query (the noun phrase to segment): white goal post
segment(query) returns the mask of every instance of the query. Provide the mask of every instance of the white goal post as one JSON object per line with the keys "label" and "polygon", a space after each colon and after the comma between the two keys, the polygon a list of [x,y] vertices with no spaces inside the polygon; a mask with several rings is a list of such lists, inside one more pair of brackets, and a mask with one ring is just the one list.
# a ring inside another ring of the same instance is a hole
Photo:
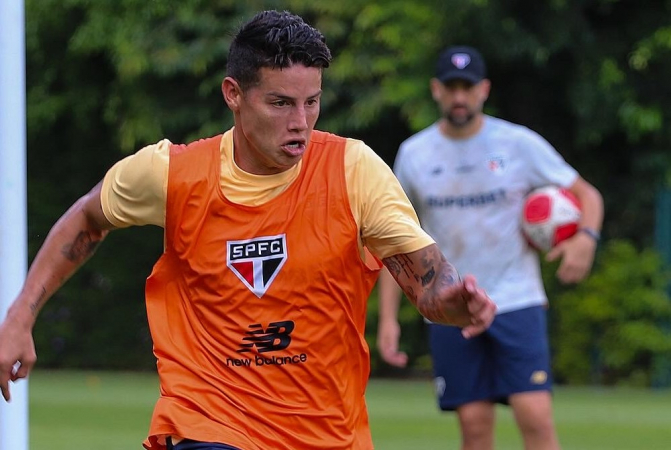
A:
{"label": "white goal post", "polygon": [[[7,309],[22,286],[27,270],[27,259],[26,116],[25,56],[25,21],[24,0],[0,0],[0,184],[0,318],[4,319]],[[7,404],[0,396],[0,450],[28,450],[28,382],[23,380],[11,385],[12,400]]]}

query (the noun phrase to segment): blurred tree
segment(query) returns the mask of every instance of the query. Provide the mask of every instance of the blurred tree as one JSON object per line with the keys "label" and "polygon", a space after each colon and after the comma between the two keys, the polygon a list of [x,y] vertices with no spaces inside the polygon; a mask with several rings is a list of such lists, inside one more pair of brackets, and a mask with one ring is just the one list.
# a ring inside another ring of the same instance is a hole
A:
{"label": "blurred tree", "polygon": [[[233,123],[219,94],[231,37],[240,24],[261,9],[287,9],[300,14],[324,32],[336,58],[325,76],[321,119],[317,127],[363,139],[391,165],[400,141],[438,117],[427,86],[441,48],[458,43],[477,46],[487,58],[493,89],[487,112],[529,126],[542,134],[605,195],[607,214],[604,236],[630,239],[640,246],[652,246],[655,191],[671,178],[669,117],[671,97],[666,75],[671,72],[671,28],[668,24],[671,3],[663,0],[632,2],[621,0],[353,0],[345,3],[328,0],[180,0],[26,0],[29,178],[29,244],[32,257],[54,221],[78,197],[101,179],[108,167],[121,157],[163,137],[179,142],[218,133]],[[38,327],[42,361],[49,357],[48,348],[58,349],[49,360],[55,363],[102,365],[123,357],[141,361],[126,350],[133,348],[151,365],[139,274],[147,275],[162,248],[160,229],[114,233],[109,244],[47,305],[41,320],[69,321],[69,326]],[[109,347],[109,323],[113,329],[121,323],[140,332],[118,333],[118,349],[80,357],[82,325],[87,324],[87,349]]]}

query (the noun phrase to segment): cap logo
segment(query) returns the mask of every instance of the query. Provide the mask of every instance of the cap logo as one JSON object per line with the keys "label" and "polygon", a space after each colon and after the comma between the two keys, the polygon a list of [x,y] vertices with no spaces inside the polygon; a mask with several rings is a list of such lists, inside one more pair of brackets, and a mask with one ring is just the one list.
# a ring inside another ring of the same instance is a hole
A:
{"label": "cap logo", "polygon": [[471,62],[471,58],[470,55],[463,53],[456,53],[451,57],[451,61],[454,66],[459,69],[464,69]]}

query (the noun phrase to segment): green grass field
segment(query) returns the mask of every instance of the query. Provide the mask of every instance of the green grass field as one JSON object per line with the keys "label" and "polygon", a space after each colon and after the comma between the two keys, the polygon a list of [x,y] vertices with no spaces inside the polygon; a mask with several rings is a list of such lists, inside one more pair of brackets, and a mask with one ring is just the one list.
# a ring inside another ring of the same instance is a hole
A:
{"label": "green grass field", "polygon": [[[97,450],[141,449],[141,442],[145,436],[153,405],[158,393],[157,378],[151,374],[79,372],[51,372],[35,370],[30,379],[30,450],[70,450],[74,448],[93,448]],[[555,397],[555,418],[564,450],[671,450],[671,391],[591,388],[558,388]],[[435,409],[431,383],[427,381],[371,380],[367,394],[373,437],[377,450],[438,450],[459,448],[458,432],[454,414],[442,414]],[[497,425],[497,450],[522,449],[521,443],[508,409],[500,406]]]}

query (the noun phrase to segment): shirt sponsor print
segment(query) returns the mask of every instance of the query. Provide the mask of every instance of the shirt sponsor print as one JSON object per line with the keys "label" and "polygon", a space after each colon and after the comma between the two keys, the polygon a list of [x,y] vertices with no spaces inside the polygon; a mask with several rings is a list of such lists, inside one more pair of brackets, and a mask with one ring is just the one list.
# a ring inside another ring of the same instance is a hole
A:
{"label": "shirt sponsor print", "polygon": [[[300,364],[306,363],[308,359],[307,353],[276,355],[267,355],[268,352],[276,352],[288,349],[292,341],[291,334],[294,330],[296,322],[288,320],[282,321],[272,322],[266,327],[259,323],[252,324],[248,326],[248,330],[243,338],[237,353],[241,354],[239,358],[226,358],[226,365],[229,367],[245,367],[282,366]],[[257,353],[246,358],[247,353]]]}

